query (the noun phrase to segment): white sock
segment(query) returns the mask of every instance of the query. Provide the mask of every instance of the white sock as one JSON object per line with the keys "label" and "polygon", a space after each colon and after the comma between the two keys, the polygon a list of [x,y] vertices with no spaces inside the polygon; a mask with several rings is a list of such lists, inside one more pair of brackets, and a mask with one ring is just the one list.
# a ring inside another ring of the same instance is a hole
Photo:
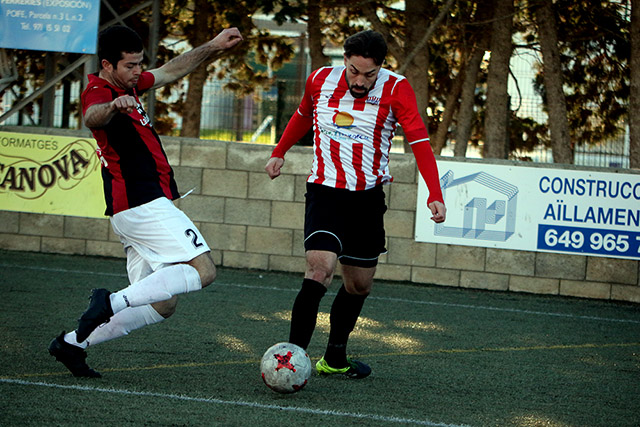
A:
{"label": "white sock", "polygon": [[111,306],[114,314],[123,310],[127,307],[135,307],[142,306],[170,299],[174,295],[200,290],[202,286],[198,271],[193,267],[187,264],[175,264],[158,270],[139,281],[134,283],[123,289],[110,295]]}
{"label": "white sock", "polygon": [[92,346],[110,340],[127,335],[134,330],[163,321],[165,318],[158,313],[151,305],[136,307],[131,307],[121,311],[111,317],[110,321],[101,325],[92,332],[87,339],[81,343],[77,343],[76,330],[66,334],[64,338],[66,342],[84,349],[91,345]]}
{"label": "white sock", "polygon": [[117,314],[111,317],[110,321],[101,325],[92,332],[84,343],[88,346],[93,346],[100,343],[127,335],[134,330],[163,321],[165,319],[150,305],[135,307],[130,307],[117,313]]}
{"label": "white sock", "polygon": [[77,339],[76,332],[75,330],[64,335],[63,340],[69,344],[85,349],[87,348],[87,345],[86,341],[78,344]]}

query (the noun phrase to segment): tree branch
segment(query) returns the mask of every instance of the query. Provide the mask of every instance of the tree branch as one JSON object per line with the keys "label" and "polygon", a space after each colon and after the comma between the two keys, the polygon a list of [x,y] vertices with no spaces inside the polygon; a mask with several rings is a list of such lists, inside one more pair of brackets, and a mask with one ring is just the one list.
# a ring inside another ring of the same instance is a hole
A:
{"label": "tree branch", "polygon": [[376,5],[372,2],[368,2],[363,5],[363,11],[366,18],[373,25],[374,29],[383,35],[387,43],[390,54],[397,59],[401,58],[400,51],[401,53],[401,47],[391,35],[390,27],[379,19],[377,14]]}
{"label": "tree branch", "polygon": [[400,74],[404,74],[405,70],[413,60],[419,51],[423,49],[435,30],[440,24],[442,22],[452,6],[455,0],[449,0],[439,13],[435,19],[431,22],[424,35],[421,41],[419,42],[405,59],[405,61],[400,67],[398,71]]}

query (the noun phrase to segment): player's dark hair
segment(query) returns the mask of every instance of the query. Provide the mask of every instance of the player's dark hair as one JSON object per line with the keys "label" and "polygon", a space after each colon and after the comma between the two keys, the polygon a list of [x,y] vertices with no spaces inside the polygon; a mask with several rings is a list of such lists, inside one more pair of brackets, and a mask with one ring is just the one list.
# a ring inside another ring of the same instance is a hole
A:
{"label": "player's dark hair", "polygon": [[134,31],[126,26],[118,25],[107,28],[100,33],[98,39],[98,56],[100,63],[104,58],[115,67],[119,61],[123,58],[123,53],[138,53],[143,51],[143,42],[139,35]]}
{"label": "player's dark hair", "polygon": [[371,30],[366,30],[357,33],[347,38],[344,44],[344,52],[347,58],[349,58],[353,55],[357,55],[366,58],[373,58],[375,65],[382,65],[387,54],[387,45],[383,36],[378,32]]}

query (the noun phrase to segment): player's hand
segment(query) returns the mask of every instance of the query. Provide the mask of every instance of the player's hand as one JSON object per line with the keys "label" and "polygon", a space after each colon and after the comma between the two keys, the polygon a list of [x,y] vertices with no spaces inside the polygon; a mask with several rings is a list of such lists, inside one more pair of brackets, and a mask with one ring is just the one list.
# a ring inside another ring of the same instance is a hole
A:
{"label": "player's hand", "polygon": [[223,50],[231,48],[236,45],[243,40],[243,38],[240,31],[235,27],[225,29],[218,34],[211,42],[214,50]]}
{"label": "player's hand", "polygon": [[429,202],[428,207],[431,211],[433,216],[430,218],[436,223],[441,223],[445,221],[446,217],[446,209],[445,205],[441,202],[437,201],[434,201],[430,203]]}
{"label": "player's hand", "polygon": [[112,101],[112,108],[118,112],[128,114],[132,113],[136,109],[138,105],[137,101],[136,101],[135,97],[128,95],[124,95],[119,97]]}
{"label": "player's hand", "polygon": [[284,159],[277,157],[271,157],[267,163],[265,169],[271,179],[275,179],[276,177],[280,176],[282,167],[284,163]]}

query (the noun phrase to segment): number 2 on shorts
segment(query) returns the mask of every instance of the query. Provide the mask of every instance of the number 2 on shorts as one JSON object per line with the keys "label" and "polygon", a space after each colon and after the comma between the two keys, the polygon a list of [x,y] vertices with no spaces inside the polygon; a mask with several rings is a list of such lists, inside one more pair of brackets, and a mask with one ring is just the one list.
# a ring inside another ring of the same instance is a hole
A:
{"label": "number 2 on shorts", "polygon": [[198,241],[198,234],[192,229],[189,229],[185,230],[185,236],[190,237],[195,248],[197,248],[203,245],[203,243],[199,242]]}

